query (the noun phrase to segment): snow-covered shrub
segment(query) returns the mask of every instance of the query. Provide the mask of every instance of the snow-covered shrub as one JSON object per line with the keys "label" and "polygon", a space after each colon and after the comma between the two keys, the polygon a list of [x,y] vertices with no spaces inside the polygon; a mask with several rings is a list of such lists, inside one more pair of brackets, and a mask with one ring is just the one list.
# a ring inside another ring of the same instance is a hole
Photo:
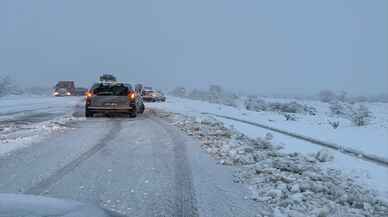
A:
{"label": "snow-covered shrub", "polygon": [[318,112],[316,108],[312,106],[305,105],[304,108],[305,113],[307,113],[307,114],[315,116],[317,113]]}
{"label": "snow-covered shrub", "polygon": [[263,138],[268,141],[272,141],[274,137],[273,134],[269,133],[266,133],[265,137]]}
{"label": "snow-covered shrub", "polygon": [[337,129],[339,127],[340,123],[339,121],[330,121],[329,119],[329,124],[335,129]]}
{"label": "snow-covered shrub", "polygon": [[368,97],[364,96],[355,96],[357,97],[353,97],[349,100],[351,103],[362,102],[367,102],[369,101]]}
{"label": "snow-covered shrub", "polygon": [[335,93],[329,90],[322,90],[319,94],[320,101],[325,102],[327,103],[337,99],[337,97]]}
{"label": "snow-covered shrub", "polygon": [[188,92],[187,97],[191,99],[205,101],[209,101],[210,99],[210,97],[208,93],[204,91],[196,89],[192,90],[189,94]]}
{"label": "snow-covered shrub", "polygon": [[388,93],[381,93],[383,94],[379,94],[371,96],[359,96],[347,97],[347,101],[355,103],[366,102],[373,102],[388,103]]}
{"label": "snow-covered shrub", "polygon": [[330,152],[330,151],[326,149],[322,149],[315,154],[315,158],[320,162],[328,162],[333,160],[334,158],[333,154],[331,153]]}
{"label": "snow-covered shrub", "polygon": [[191,99],[209,102],[210,103],[226,105],[228,106],[237,107],[237,100],[240,100],[239,99],[238,95],[230,93],[225,92],[223,88],[217,85],[211,85],[208,90],[204,90],[194,89],[191,92],[183,94],[181,90],[175,91],[173,91],[178,93],[172,93],[176,96],[181,97],[185,97]]}
{"label": "snow-covered shrub", "polygon": [[245,101],[244,103],[247,110],[260,112],[261,111],[266,111],[267,109],[267,104],[264,100],[260,99],[259,99],[255,96],[249,96]]}
{"label": "snow-covered shrub", "polygon": [[254,96],[251,96],[246,99],[244,103],[247,110],[260,112],[261,111],[269,111],[285,113],[300,113],[312,115],[316,115],[317,111],[317,109],[311,106],[304,105],[299,103],[295,101],[287,103],[273,102],[268,103],[262,99],[260,99]]}
{"label": "snow-covered shrub", "polygon": [[185,97],[187,95],[187,91],[186,88],[182,87],[177,87],[169,93],[171,94],[171,95],[179,97]]}
{"label": "snow-covered shrub", "polygon": [[351,98],[349,96],[348,98],[348,93],[345,91],[341,91],[336,93],[332,91],[328,90],[324,90],[319,93],[319,98],[321,102],[329,103],[333,101],[348,102],[349,102]]}
{"label": "snow-covered shrub", "polygon": [[221,97],[221,96],[224,92],[222,87],[218,85],[210,85],[209,88],[209,92],[212,96],[217,97]]}
{"label": "snow-covered shrub", "polygon": [[371,113],[367,107],[363,105],[360,105],[359,107],[353,110],[351,115],[350,117],[352,122],[357,126],[363,126],[367,125],[371,117]]}
{"label": "snow-covered shrub", "polygon": [[273,111],[287,113],[304,113],[305,111],[305,106],[294,101],[295,102],[283,103],[277,103],[279,102],[269,103],[268,105],[268,109],[269,111]]}
{"label": "snow-covered shrub", "polygon": [[346,91],[341,91],[336,95],[336,99],[342,102],[346,102],[347,100],[347,95],[348,95]]}
{"label": "snow-covered shrub", "polygon": [[228,106],[235,107],[237,107],[238,106],[235,99],[227,97],[228,98],[224,98],[218,101],[215,102],[218,103]]}
{"label": "snow-covered shrub", "polygon": [[208,92],[209,98],[208,102],[209,101],[211,103],[221,104],[229,106],[235,107],[237,106],[236,101],[238,98],[239,97],[235,94],[226,93],[221,86],[217,85],[210,85]]}
{"label": "snow-covered shrub", "polygon": [[9,76],[2,76],[4,77],[0,77],[0,96],[3,96],[8,94],[11,86],[11,81]]}
{"label": "snow-covered shrub", "polygon": [[285,115],[284,113],[284,117],[286,118],[286,121],[296,121],[296,117],[293,115],[286,113]]}
{"label": "snow-covered shrub", "polygon": [[344,113],[344,109],[342,105],[342,104],[337,101],[333,101],[335,102],[331,102],[329,106],[329,107],[331,114],[336,115],[343,115]]}
{"label": "snow-covered shrub", "polygon": [[280,112],[293,113],[302,113],[306,110],[305,109],[304,105],[298,103],[294,101],[293,102],[287,103],[281,105]]}
{"label": "snow-covered shrub", "polygon": [[335,100],[330,102],[329,108],[331,112],[331,114],[339,116],[343,116],[347,114],[349,111],[350,105],[346,103],[341,102],[337,100]]}
{"label": "snow-covered shrub", "polygon": [[13,81],[10,76],[0,76],[0,97],[3,96],[11,94],[18,95],[23,93],[23,91],[18,88]]}
{"label": "snow-covered shrub", "polygon": [[364,105],[359,105],[357,108],[356,106],[349,103],[347,103],[336,101],[332,101],[329,107],[332,114],[338,116],[345,118],[351,121],[357,126],[363,126],[367,125],[371,117],[371,113],[368,108]]}

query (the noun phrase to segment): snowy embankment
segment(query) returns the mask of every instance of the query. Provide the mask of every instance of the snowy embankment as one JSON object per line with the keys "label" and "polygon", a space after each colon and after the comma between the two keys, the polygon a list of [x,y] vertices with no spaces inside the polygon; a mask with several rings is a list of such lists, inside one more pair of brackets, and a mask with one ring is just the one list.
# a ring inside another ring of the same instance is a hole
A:
{"label": "snowy embankment", "polygon": [[[178,98],[173,97],[169,97],[169,102],[168,107],[174,111],[196,114],[206,112],[229,116],[240,119],[254,122],[313,138],[327,142],[354,149],[365,153],[387,158],[388,160],[388,103],[369,103],[368,106],[374,117],[367,126],[359,127],[355,126],[348,120],[338,117],[332,117],[328,115],[329,111],[328,104],[315,101],[297,101],[302,104],[306,104],[314,107],[318,110],[317,115],[294,114],[297,121],[287,121],[283,114],[267,111],[260,112],[248,111],[244,109],[198,101]],[[335,120],[340,122],[340,126],[336,130],[329,124],[329,120]],[[268,99],[274,101],[287,102],[295,100]]]}
{"label": "snowy embankment", "polygon": [[370,161],[371,162],[383,165],[388,167],[388,158],[378,156],[373,154],[369,154],[359,150],[352,148],[349,146],[344,146],[334,143],[323,141],[319,139],[314,138],[300,134],[288,131],[254,122],[241,119],[228,116],[205,112],[201,114],[213,116],[219,118],[226,119],[234,121],[243,123],[257,127],[263,128],[273,132],[282,134],[301,140],[305,141],[327,148],[347,154]]}
{"label": "snowy embankment", "polygon": [[[366,153],[371,153],[383,157],[388,157],[388,134],[387,130],[388,122],[388,115],[384,109],[388,105],[382,104],[371,104],[370,108],[376,117],[371,124],[365,127],[354,127],[345,120],[341,120],[343,126],[338,129],[333,129],[326,121],[331,118],[325,115],[325,107],[320,102],[313,102],[315,107],[319,107],[317,116],[297,115],[297,121],[286,121],[283,115],[272,112],[253,112],[231,107],[199,101],[169,97],[167,103],[157,104],[148,104],[149,107],[182,114],[193,117],[205,117],[200,113],[208,112],[235,117],[264,124],[319,139],[320,140],[342,144],[346,144],[352,148],[360,150]],[[329,151],[334,158],[333,160],[321,163],[321,167],[337,169],[353,178],[357,183],[368,186],[369,188],[377,191],[381,198],[388,201],[388,168],[351,156],[335,151]],[[309,154],[318,152],[323,148],[308,142],[265,129],[230,120],[217,118],[227,126],[231,126],[235,129],[252,138],[264,137],[268,132],[273,135],[272,143],[283,147],[282,152],[289,153],[295,153]],[[351,134],[352,131],[357,132]]]}
{"label": "snowy embankment", "polygon": [[82,99],[78,97],[58,98],[47,96],[25,96],[8,96],[0,98],[0,155],[1,155],[36,142],[54,132],[66,129],[66,123],[75,119],[72,115],[74,111],[74,107],[80,103]]}
{"label": "snowy embankment", "polygon": [[283,217],[288,216],[296,217],[309,216],[325,217],[334,216],[368,216],[385,217],[388,213],[388,202],[377,196],[375,192],[357,182],[351,177],[338,170],[324,167],[323,163],[332,160],[332,156],[325,149],[312,154],[290,153],[284,152],[281,145],[274,144],[273,135],[268,133],[261,138],[253,139],[233,128],[227,126],[222,122],[214,118],[201,116],[191,117],[184,115],[160,112],[156,112],[188,135],[197,138],[201,143],[202,148],[221,164],[225,165],[234,166],[236,173],[233,181],[246,184],[252,194],[245,199],[251,199],[263,206],[271,209],[258,211],[257,216]]}

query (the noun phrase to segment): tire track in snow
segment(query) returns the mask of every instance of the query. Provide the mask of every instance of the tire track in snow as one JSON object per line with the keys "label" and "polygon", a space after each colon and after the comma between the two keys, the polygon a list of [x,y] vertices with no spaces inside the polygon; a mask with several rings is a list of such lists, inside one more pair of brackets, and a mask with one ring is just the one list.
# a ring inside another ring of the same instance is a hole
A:
{"label": "tire track in snow", "polygon": [[113,125],[105,137],[101,139],[98,143],[75,159],[57,171],[52,175],[42,181],[23,193],[27,194],[40,195],[45,193],[50,187],[54,185],[58,182],[65,176],[91,157],[108,145],[110,140],[114,139],[116,135],[120,132],[121,128],[121,121],[117,121],[113,120],[115,121],[111,121],[112,125]]}
{"label": "tire track in snow", "polygon": [[[173,159],[175,167],[175,178],[174,176],[175,193],[174,216],[180,216],[184,217],[188,216],[193,217],[198,217],[199,215],[197,208],[197,204],[195,195],[193,187],[193,180],[190,166],[188,160],[186,152],[186,144],[184,140],[181,135],[180,135],[169,126],[158,118],[154,117],[149,117],[152,121],[164,129],[164,130],[173,142],[174,159]],[[154,210],[155,213],[158,210]]]}

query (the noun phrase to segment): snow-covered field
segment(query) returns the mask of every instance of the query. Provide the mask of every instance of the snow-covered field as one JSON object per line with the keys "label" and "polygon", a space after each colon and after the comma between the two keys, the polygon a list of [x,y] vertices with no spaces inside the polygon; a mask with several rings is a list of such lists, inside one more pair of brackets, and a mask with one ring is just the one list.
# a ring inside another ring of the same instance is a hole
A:
{"label": "snow-covered field", "polygon": [[[388,103],[369,103],[367,107],[371,110],[373,117],[371,123],[366,126],[360,127],[354,126],[349,120],[338,117],[332,117],[329,113],[329,104],[316,101],[298,101],[299,103],[314,106],[318,111],[316,116],[300,114],[295,114],[297,121],[287,121],[283,115],[275,112],[271,112],[267,111],[261,112],[248,111],[242,108],[236,108],[204,102],[179,98],[170,97],[169,103],[165,105],[174,111],[197,114],[203,112],[207,112],[230,116],[241,119],[256,122],[277,128],[304,135],[324,141],[338,144],[342,146],[349,147],[362,151],[366,153],[388,158]],[[329,120],[341,122],[339,128],[335,129],[329,124]],[[292,99],[265,99],[269,101],[280,102],[285,102],[296,101]]]}
{"label": "snow-covered field", "polygon": [[38,141],[54,132],[60,131],[66,129],[66,123],[74,119],[73,114],[75,106],[80,103],[81,98],[77,97],[59,98],[48,96],[25,96],[9,96],[0,98],[0,154],[4,154]]}
{"label": "snow-covered field", "polygon": [[[371,103],[367,105],[375,116],[369,125],[362,127],[353,126],[347,119],[330,117],[328,105],[324,103],[313,101],[300,101],[301,103],[316,107],[318,111],[317,115],[313,116],[300,114],[296,114],[297,121],[286,121],[283,115],[275,112],[258,112],[248,111],[242,108],[235,108],[227,106],[199,101],[173,97],[169,97],[167,103],[163,103],[149,104],[148,106],[154,108],[173,112],[195,117],[203,117],[203,112],[209,112],[238,118],[267,125],[292,132],[311,137],[324,141],[336,143],[341,145],[386,158],[388,158],[388,104],[380,103]],[[388,201],[388,168],[347,155],[337,151],[330,151],[334,158],[333,160],[322,164],[322,167],[338,169],[352,177],[359,183],[367,186],[379,192],[382,198]],[[295,152],[306,154],[314,153],[322,149],[322,147],[278,133],[270,132],[274,136],[273,143],[278,144],[285,148],[281,151],[290,153]],[[249,125],[239,122],[218,118],[216,118],[226,125],[234,128],[252,138],[263,137],[270,131],[268,130]],[[333,129],[328,122],[328,120],[337,120],[341,123],[339,128]],[[286,99],[267,99],[273,101],[293,101]]]}

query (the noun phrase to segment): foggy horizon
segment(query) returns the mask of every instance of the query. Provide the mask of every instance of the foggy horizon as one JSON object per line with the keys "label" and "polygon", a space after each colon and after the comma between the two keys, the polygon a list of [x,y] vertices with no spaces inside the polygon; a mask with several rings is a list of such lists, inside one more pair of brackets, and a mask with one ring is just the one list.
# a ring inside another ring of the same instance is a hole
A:
{"label": "foggy horizon", "polygon": [[112,73],[121,80],[135,83],[139,82],[165,89],[172,89],[177,86],[184,86],[190,88],[205,88],[211,84],[221,85],[229,90],[258,93],[277,94],[313,95],[324,89],[336,91],[346,91],[353,95],[370,95],[388,92],[388,1],[346,0],[316,1],[302,0],[290,2],[286,1],[247,1],[243,2],[229,1],[159,1],[153,0],[139,1],[42,1],[22,1],[6,0],[0,2],[0,75],[10,75],[18,84],[28,87],[34,86],[53,87],[58,80],[73,80],[81,86],[89,87],[103,73]]}

